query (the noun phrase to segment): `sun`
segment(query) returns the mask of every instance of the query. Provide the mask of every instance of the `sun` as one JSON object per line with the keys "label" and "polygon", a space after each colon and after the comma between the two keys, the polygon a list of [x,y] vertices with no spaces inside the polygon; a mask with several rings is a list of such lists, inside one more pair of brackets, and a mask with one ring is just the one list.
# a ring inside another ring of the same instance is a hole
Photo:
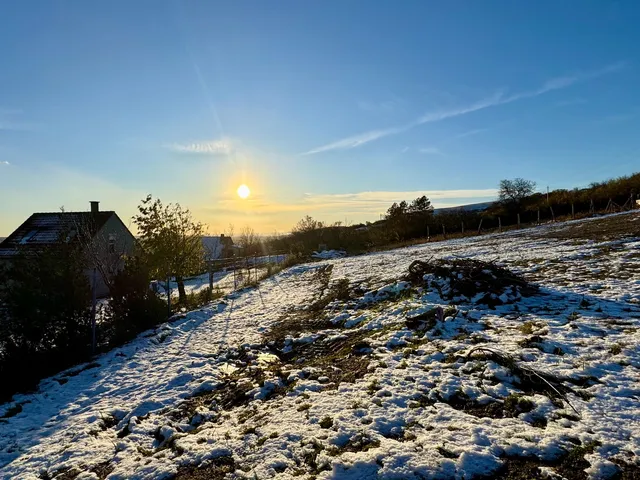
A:
{"label": "sun", "polygon": [[245,199],[249,197],[251,192],[248,186],[244,184],[243,184],[238,187],[237,192],[238,196],[243,199]]}

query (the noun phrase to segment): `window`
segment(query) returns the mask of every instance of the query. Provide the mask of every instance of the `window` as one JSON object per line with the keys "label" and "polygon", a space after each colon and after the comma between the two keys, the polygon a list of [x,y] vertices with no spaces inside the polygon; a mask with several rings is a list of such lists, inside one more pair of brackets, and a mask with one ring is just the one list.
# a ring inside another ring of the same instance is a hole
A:
{"label": "window", "polygon": [[38,232],[38,230],[33,230],[28,233],[21,239],[20,244],[25,244],[29,242]]}
{"label": "window", "polygon": [[115,253],[116,239],[117,238],[116,234],[109,234],[108,239],[108,253]]}

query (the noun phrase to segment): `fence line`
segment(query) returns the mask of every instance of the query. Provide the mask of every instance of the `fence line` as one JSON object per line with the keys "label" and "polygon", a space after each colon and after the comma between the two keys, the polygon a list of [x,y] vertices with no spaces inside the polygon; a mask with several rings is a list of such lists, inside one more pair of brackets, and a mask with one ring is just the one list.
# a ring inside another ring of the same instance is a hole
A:
{"label": "fence line", "polygon": [[268,269],[281,264],[287,259],[288,253],[280,252],[260,256],[254,255],[207,260],[206,262],[209,275],[209,287],[213,290],[214,274],[220,271],[233,272],[233,291],[237,290],[238,288],[258,281],[259,277],[259,269],[264,268]]}

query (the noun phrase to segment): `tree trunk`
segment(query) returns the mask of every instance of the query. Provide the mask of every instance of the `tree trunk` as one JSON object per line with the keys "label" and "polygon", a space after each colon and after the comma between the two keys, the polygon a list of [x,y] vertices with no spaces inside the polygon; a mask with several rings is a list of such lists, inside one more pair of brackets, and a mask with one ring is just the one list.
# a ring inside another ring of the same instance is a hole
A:
{"label": "tree trunk", "polygon": [[176,277],[176,282],[178,286],[179,298],[179,303],[183,305],[186,303],[186,293],[185,289],[184,280],[182,277]]}

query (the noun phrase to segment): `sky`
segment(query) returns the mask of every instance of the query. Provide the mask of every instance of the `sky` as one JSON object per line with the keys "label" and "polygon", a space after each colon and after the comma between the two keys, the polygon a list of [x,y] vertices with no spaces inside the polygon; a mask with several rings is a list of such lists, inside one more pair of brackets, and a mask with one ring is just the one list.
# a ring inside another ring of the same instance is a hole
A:
{"label": "sky", "polygon": [[[89,200],[98,200],[103,210],[115,210],[128,226],[139,202],[148,194],[189,208],[213,235],[250,226],[260,233],[287,232],[303,215],[350,224],[378,220],[392,202],[426,194],[437,208],[493,200],[500,179],[522,177],[535,181],[539,189],[573,188],[640,170],[640,3],[631,1],[530,2],[496,1],[287,1],[49,1],[5,2],[0,20],[0,234],[6,236],[34,211],[89,210]],[[235,189],[244,182],[252,190],[249,199],[239,199]]]}

